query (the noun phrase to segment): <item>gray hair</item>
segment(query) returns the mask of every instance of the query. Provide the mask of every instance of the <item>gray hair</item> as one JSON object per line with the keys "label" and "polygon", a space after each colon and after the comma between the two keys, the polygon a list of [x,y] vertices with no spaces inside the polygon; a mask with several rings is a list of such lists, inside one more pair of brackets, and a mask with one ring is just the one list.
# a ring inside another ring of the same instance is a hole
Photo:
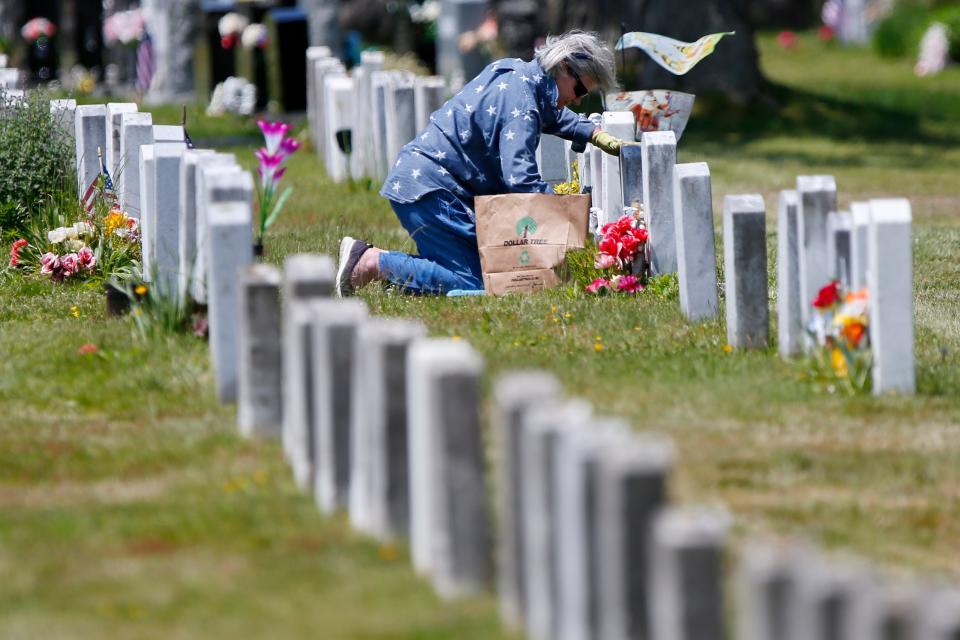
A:
{"label": "gray hair", "polygon": [[616,84],[614,55],[597,33],[572,30],[558,36],[548,36],[546,42],[535,50],[535,58],[548,74],[556,78],[562,63],[566,62],[578,76],[594,78],[603,93],[615,90]]}

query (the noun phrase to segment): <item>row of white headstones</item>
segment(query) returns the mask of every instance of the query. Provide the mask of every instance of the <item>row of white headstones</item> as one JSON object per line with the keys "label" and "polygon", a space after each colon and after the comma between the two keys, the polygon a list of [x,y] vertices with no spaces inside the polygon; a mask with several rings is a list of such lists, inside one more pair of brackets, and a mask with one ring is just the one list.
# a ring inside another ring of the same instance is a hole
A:
{"label": "row of white headstones", "polygon": [[[738,591],[728,594],[725,561],[731,518],[718,507],[678,507],[670,504],[668,484],[675,456],[671,442],[659,436],[634,433],[625,421],[596,415],[586,400],[565,397],[555,376],[545,371],[510,371],[495,378],[490,411],[483,410],[484,362],[465,340],[428,336],[423,323],[409,319],[372,317],[361,299],[332,299],[336,265],[327,255],[301,254],[287,257],[282,269],[258,264],[241,275],[239,297],[238,428],[247,437],[280,438],[298,488],[312,494],[321,513],[347,512],[352,527],[382,542],[409,541],[412,566],[444,600],[497,591],[503,623],[538,640],[593,639],[717,640],[736,627],[736,637],[751,640],[809,639],[814,640],[948,640],[960,633],[960,590],[898,583],[858,562],[839,561],[801,543],[750,540],[739,548]],[[493,462],[495,478],[488,478],[488,459]]]}
{"label": "row of white headstones", "polygon": [[[152,114],[139,111],[136,103],[114,103],[77,106],[75,100],[52,100],[50,106],[54,118],[75,140],[78,192],[81,198],[101,173],[101,164],[107,168],[114,186],[118,206],[140,224],[143,276],[166,298],[208,304],[208,288],[236,278],[236,264],[252,261],[252,203],[254,184],[250,173],[240,168],[233,154],[218,153],[213,150],[188,148],[183,126],[153,124]],[[211,248],[213,236],[232,235],[233,246]]]}
{"label": "row of white headstones", "polygon": [[[836,183],[832,176],[799,176],[795,189],[780,193],[777,232],[777,304],[779,351],[786,358],[817,348],[808,333],[816,293],[832,279],[839,279],[846,290],[868,289],[873,393],[914,393],[915,377],[912,289],[912,212],[907,199],[881,199],[852,203],[850,211],[838,211]],[[628,205],[642,203],[649,228],[653,274],[679,273],[681,310],[691,320],[709,320],[719,315],[718,282],[710,169],[706,163],[677,163],[677,139],[672,131],[643,132],[640,142],[624,146],[620,157],[611,156],[590,144],[582,154],[572,153],[570,142],[548,135],[542,136],[536,157],[544,180],[552,184],[571,180],[576,159],[582,191],[590,188],[592,202],[591,231],[617,219]],[[334,181],[362,175],[383,180],[400,148],[426,126],[431,112],[443,104],[446,89],[441,78],[422,78],[399,72],[383,72],[383,53],[363,52],[361,64],[348,76],[341,63],[322,46],[307,50],[308,110],[315,145]],[[760,194],[725,195],[722,214],[726,307],[727,341],[734,348],[770,346],[767,275],[765,204]],[[620,139],[634,140],[636,124],[632,112],[606,112],[590,116],[597,125]],[[353,165],[348,176],[344,156],[336,143],[336,132],[347,128],[354,132]]]}

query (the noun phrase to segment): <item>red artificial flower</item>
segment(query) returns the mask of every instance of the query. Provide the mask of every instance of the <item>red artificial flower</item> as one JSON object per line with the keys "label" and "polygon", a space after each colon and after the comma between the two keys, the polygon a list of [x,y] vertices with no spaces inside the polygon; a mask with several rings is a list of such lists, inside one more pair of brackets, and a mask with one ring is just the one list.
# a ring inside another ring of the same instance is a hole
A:
{"label": "red artificial flower", "polygon": [[633,228],[633,218],[628,215],[623,215],[615,224],[615,228],[619,233],[624,234],[630,232]]}
{"label": "red artificial flower", "polygon": [[824,42],[828,42],[833,40],[835,34],[834,29],[827,25],[822,25],[818,30],[817,35],[820,40]]}
{"label": "red artificial flower", "polygon": [[627,261],[632,260],[640,246],[641,242],[632,234],[624,234],[621,238],[621,248],[619,256],[622,260]]}
{"label": "red artificial flower", "polygon": [[797,35],[792,31],[786,30],[780,32],[777,37],[777,42],[782,48],[789,49],[794,48],[797,43]]}
{"label": "red artificial flower", "polygon": [[639,242],[643,243],[647,242],[649,238],[649,234],[646,228],[638,228],[633,230],[633,235]]}
{"label": "red artificial flower", "polygon": [[10,255],[9,266],[18,266],[19,262],[19,253],[20,249],[28,244],[28,241],[24,239],[18,239],[11,245]]}
{"label": "red artificial flower", "polygon": [[605,236],[600,242],[598,246],[599,251],[604,254],[618,257],[620,252],[620,244],[617,239],[610,236]]}
{"label": "red artificial flower", "polygon": [[835,280],[829,283],[820,290],[812,303],[813,306],[819,309],[824,309],[832,307],[840,301],[839,290],[839,282]]}

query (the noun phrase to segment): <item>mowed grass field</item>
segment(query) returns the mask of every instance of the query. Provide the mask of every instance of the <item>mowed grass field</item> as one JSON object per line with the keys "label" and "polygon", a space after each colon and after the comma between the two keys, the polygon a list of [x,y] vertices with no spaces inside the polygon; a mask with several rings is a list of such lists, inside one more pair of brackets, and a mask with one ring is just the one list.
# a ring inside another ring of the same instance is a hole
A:
{"label": "mowed grass field", "polygon": [[[867,51],[832,48],[804,35],[796,49],[784,52],[769,35],[759,39],[763,69],[776,86],[766,107],[754,110],[702,99],[678,148],[680,162],[707,161],[712,169],[717,231],[724,194],[761,193],[767,204],[771,286],[775,272],[776,195],[802,174],[830,173],[836,177],[841,205],[871,197],[904,196],[913,204],[917,397],[850,397],[837,385],[811,378],[806,364],[781,362],[775,350],[727,353],[723,322],[688,325],[670,289],[633,298],[593,298],[570,286],[526,297],[458,299],[411,298],[372,287],[362,293],[374,313],[421,318],[433,335],[460,336],[483,353],[491,376],[514,367],[543,367],[556,373],[569,394],[587,397],[601,413],[627,417],[638,430],[670,434],[680,453],[670,492],[679,503],[724,503],[736,516],[735,541],[759,532],[797,536],[863,556],[894,571],[960,578],[960,183],[960,68],[923,81],[912,76],[910,61],[881,61]],[[76,283],[61,286],[17,276],[0,279],[0,596],[0,638],[160,637],[503,638],[492,597],[442,605],[409,569],[404,546],[379,546],[351,532],[344,518],[321,518],[308,497],[295,491],[277,444],[244,441],[235,434],[235,409],[216,405],[207,346],[189,334],[141,340],[129,319],[106,319],[98,285]],[[384,200],[370,192],[328,182],[315,155],[303,151],[291,160],[287,182],[297,189],[267,245],[267,262],[304,250],[335,254],[341,235],[352,234],[392,250],[414,248]],[[233,135],[233,129],[199,119],[190,132],[199,139]],[[252,166],[252,144],[230,149]],[[85,342],[98,345],[96,354],[77,354]],[[173,108],[158,113],[173,122],[180,118]],[[249,124],[237,123],[237,135],[249,135]]]}

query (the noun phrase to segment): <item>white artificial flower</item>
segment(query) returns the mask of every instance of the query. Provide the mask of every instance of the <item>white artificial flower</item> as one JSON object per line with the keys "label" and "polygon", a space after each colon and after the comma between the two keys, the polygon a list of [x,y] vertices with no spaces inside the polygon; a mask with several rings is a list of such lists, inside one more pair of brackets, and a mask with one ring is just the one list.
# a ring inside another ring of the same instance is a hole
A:
{"label": "white artificial flower", "polygon": [[218,22],[218,30],[221,37],[237,34],[241,33],[249,24],[248,18],[236,12],[231,12],[224,15]]}
{"label": "white artificial flower", "polygon": [[262,45],[267,40],[267,29],[263,24],[257,23],[252,23],[243,30],[241,37],[241,45],[248,50]]}
{"label": "white artificial flower", "polygon": [[48,232],[47,236],[49,242],[53,244],[57,244],[63,242],[67,237],[67,229],[63,227],[58,228]]}
{"label": "white artificial flower", "polygon": [[80,221],[76,223],[72,227],[77,235],[78,236],[88,236],[93,234],[95,230],[93,226],[89,223],[85,221]]}
{"label": "white artificial flower", "polygon": [[66,245],[65,245],[68,251],[73,252],[79,252],[85,245],[84,241],[77,239],[67,240]]}

